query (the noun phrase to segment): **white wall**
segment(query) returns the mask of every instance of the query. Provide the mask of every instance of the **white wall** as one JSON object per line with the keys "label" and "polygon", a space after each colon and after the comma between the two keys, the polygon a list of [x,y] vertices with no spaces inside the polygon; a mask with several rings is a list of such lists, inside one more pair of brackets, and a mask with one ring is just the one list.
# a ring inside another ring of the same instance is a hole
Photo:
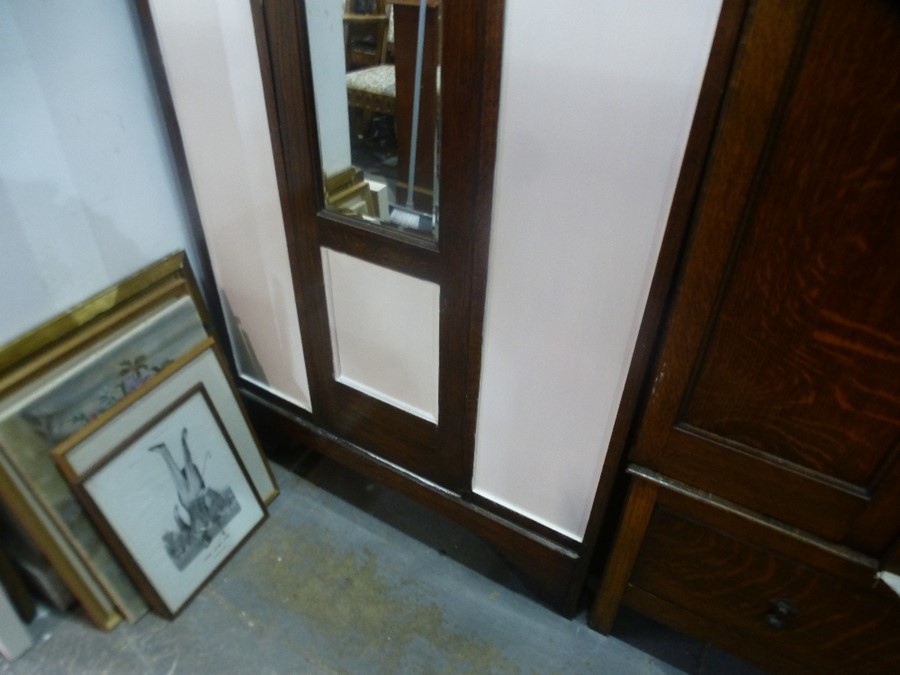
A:
{"label": "white wall", "polygon": [[343,0],[318,0],[306,3],[307,26],[310,38],[310,52],[316,55],[311,64],[319,138],[323,172],[325,176],[331,176],[345,170],[352,165],[350,140],[349,116],[343,112],[348,109],[348,99],[345,76],[346,68],[343,31]]}
{"label": "white wall", "polygon": [[5,342],[168,253],[186,247],[193,256],[188,226],[149,72],[144,60],[138,28],[127,3],[104,0],[1,0],[0,5],[0,344]]}
{"label": "white wall", "polygon": [[576,0],[552,5],[534,0],[506,3],[499,139],[474,475],[474,491],[579,540],[583,536],[615,418],[690,127],[719,11],[720,0]]}

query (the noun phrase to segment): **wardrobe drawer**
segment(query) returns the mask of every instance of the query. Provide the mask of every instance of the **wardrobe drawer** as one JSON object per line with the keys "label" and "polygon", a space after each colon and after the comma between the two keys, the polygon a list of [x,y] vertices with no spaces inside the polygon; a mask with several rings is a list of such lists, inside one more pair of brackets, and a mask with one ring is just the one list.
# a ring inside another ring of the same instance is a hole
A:
{"label": "wardrobe drawer", "polygon": [[760,663],[772,664],[772,659],[760,658],[760,652],[773,651],[782,659],[798,662],[815,671],[872,672],[900,672],[900,599],[879,582],[875,583],[873,570],[864,559],[805,540],[801,536],[717,504],[661,488],[625,594],[625,602],[647,612],[647,605],[672,606],[675,615],[683,610],[715,634],[703,636]]}

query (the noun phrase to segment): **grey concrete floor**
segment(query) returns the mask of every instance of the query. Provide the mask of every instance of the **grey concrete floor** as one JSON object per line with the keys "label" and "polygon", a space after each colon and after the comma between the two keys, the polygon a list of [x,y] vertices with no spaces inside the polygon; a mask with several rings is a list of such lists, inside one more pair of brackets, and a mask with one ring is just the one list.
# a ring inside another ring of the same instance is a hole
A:
{"label": "grey concrete floor", "polygon": [[584,615],[569,621],[530,598],[509,567],[486,546],[457,526],[428,514],[408,500],[324,461],[303,478],[273,465],[282,493],[271,506],[269,518],[174,622],[150,614],[134,625],[123,625],[106,635],[77,615],[47,614],[33,624],[41,640],[13,665],[0,660],[0,674],[251,673],[391,673],[721,673],[755,672],[723,654],[654,626],[634,615],[623,615],[624,636],[603,636],[586,627]]}

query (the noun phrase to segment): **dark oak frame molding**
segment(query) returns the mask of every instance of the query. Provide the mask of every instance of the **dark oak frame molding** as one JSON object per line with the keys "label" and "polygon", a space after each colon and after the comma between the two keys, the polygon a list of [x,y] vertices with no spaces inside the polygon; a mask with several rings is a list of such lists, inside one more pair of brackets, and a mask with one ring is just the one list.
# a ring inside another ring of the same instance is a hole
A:
{"label": "dark oak frame molding", "polygon": [[[895,5],[877,1],[855,10],[841,3],[756,1],[747,6],[713,144],[684,234],[683,259],[672,275],[673,300],[640,380],[634,410],[623,423],[619,453],[631,460],[628,500],[592,615],[593,627],[608,632],[621,603],[767,667],[786,672],[860,668],[880,672],[897,671],[896,596],[873,578],[877,570],[896,569],[900,554],[898,523],[897,409],[865,398],[871,391],[893,403],[890,348],[878,345],[896,343],[896,271],[891,254],[897,242],[895,180],[871,180],[895,156],[896,124],[897,79],[887,76],[900,25]],[[749,384],[770,357],[775,365],[756,388]],[[805,616],[777,639],[783,620],[799,613]],[[754,614],[755,598],[772,598],[769,608]],[[859,420],[877,410],[878,427]],[[824,347],[803,350],[825,333]],[[842,641],[851,636],[866,636],[861,646]],[[766,618],[761,630],[754,629],[755,616]],[[860,241],[857,251],[843,242]]]}
{"label": "dark oak frame molding", "polygon": [[[355,444],[374,449],[385,458],[445,487],[460,491],[469,489],[473,462],[474,431],[481,358],[481,343],[497,126],[503,10],[503,1],[456,0],[443,6],[444,51],[442,56],[441,201],[439,208],[441,239],[436,243],[416,236],[369,225],[325,211],[311,73],[304,3],[284,0],[253,0],[252,6],[271,129],[299,319],[314,410],[308,419]],[[327,248],[440,286],[440,364],[438,425],[425,421],[334,381],[333,360],[320,249]]]}

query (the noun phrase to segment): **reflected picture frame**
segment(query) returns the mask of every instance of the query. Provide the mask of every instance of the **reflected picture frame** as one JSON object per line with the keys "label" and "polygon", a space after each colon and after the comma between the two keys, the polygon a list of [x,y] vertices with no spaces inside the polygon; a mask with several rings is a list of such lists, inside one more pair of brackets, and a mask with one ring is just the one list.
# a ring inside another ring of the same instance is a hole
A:
{"label": "reflected picture frame", "polygon": [[239,444],[256,443],[221,364],[221,357],[211,339],[168,368],[149,388],[116,404],[89,426],[55,449],[53,455],[67,481],[130,577],[156,612],[174,619],[267,517],[266,509],[242,461]]}

